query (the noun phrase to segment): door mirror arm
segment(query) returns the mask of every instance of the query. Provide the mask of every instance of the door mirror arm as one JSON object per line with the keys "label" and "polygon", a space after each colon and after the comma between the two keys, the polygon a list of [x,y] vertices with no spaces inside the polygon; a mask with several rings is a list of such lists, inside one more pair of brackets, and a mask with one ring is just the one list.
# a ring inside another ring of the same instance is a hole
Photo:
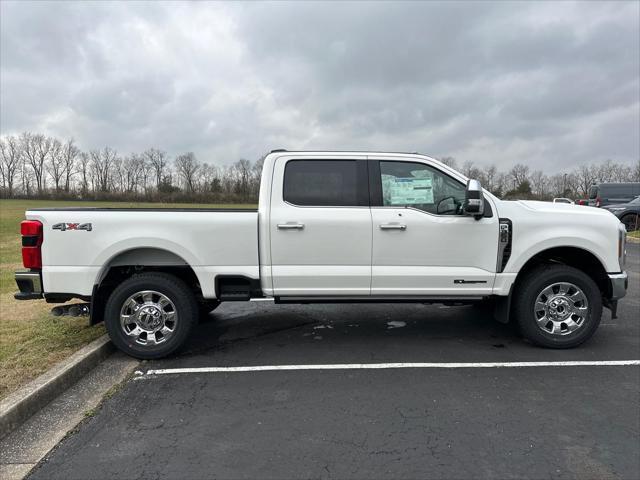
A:
{"label": "door mirror arm", "polygon": [[480,220],[484,214],[484,208],[485,202],[482,188],[479,180],[469,179],[465,191],[465,199],[463,207],[463,211],[465,215],[473,216],[476,220]]}

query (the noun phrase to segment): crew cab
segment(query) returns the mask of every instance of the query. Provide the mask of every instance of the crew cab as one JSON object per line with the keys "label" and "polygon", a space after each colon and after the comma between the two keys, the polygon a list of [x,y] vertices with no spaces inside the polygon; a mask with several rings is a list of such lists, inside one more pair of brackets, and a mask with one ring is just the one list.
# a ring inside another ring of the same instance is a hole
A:
{"label": "crew cab", "polygon": [[47,208],[27,210],[22,229],[24,271],[16,272],[17,299],[43,299],[54,304],[80,298],[86,304],[57,307],[53,313],[88,312],[92,323],[104,322],[114,345],[134,357],[149,359],[169,355],[184,344],[202,312],[210,312],[222,302],[271,299],[276,303],[355,302],[483,303],[492,305],[498,321],[517,321],[525,338],[536,344],[557,349],[577,346],[592,336],[600,323],[603,305],[614,311],[626,291],[624,225],[607,211],[567,204],[530,201],[503,201],[481,188],[478,181],[470,179],[433,158],[419,154],[354,152],[293,152],[272,151],[264,160],[258,209],[183,209]]}

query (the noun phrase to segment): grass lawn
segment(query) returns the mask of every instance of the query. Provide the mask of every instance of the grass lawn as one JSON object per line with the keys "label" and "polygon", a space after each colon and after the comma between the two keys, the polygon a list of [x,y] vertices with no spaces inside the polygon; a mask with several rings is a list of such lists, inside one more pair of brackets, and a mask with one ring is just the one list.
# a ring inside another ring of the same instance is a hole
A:
{"label": "grass lawn", "polygon": [[41,207],[97,206],[169,208],[174,207],[194,208],[199,207],[242,207],[246,205],[214,205],[178,204],[53,201],[27,200],[0,200],[0,399],[42,373],[53,365],[104,333],[104,328],[101,324],[93,327],[89,326],[87,318],[55,317],[50,314],[50,309],[55,305],[47,304],[44,300],[16,301],[12,295],[17,289],[13,276],[14,271],[22,268],[21,251],[20,223],[24,218],[25,209]]}

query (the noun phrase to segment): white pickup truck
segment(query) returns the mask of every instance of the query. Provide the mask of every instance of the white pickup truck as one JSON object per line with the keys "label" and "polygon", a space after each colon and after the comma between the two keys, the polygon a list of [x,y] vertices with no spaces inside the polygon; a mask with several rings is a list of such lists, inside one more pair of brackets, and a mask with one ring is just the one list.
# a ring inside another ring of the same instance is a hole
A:
{"label": "white pickup truck", "polygon": [[54,313],[90,313],[91,323],[104,321],[115,346],[135,357],[149,359],[168,355],[184,344],[202,312],[214,309],[220,302],[271,299],[279,303],[350,302],[491,303],[498,321],[516,320],[526,338],[541,346],[560,348],[575,347],[590,338],[599,325],[603,305],[615,312],[618,300],[626,294],[625,251],[625,228],[613,214],[596,208],[531,201],[503,201],[436,159],[417,154],[356,152],[291,152],[280,150],[269,153],[264,162],[258,210],[65,208],[28,210],[21,226],[24,270],[16,273],[17,299],[44,299],[51,303],[63,303],[76,298],[88,303],[54,308]]}

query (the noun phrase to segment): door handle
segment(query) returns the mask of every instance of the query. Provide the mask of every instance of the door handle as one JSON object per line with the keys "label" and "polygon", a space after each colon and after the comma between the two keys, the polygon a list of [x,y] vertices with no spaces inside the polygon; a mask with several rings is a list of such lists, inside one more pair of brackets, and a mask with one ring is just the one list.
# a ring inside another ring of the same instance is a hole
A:
{"label": "door handle", "polygon": [[296,229],[300,230],[304,228],[304,224],[296,223],[287,223],[285,224],[277,224],[277,229],[290,230]]}
{"label": "door handle", "polygon": [[402,230],[402,231],[406,230],[407,226],[405,224],[393,223],[389,223],[387,224],[383,224],[379,225],[379,228],[383,230]]}

